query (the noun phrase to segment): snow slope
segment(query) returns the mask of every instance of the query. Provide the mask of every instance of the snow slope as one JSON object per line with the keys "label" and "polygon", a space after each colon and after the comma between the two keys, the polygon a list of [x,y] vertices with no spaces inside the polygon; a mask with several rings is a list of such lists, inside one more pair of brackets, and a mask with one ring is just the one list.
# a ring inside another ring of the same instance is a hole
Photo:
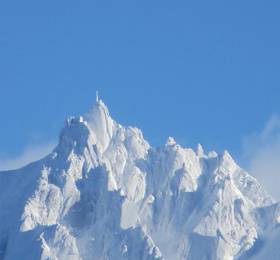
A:
{"label": "snow slope", "polygon": [[256,180],[238,166],[227,151],[222,154],[211,152],[207,155],[200,144],[196,151],[179,146],[173,138],[169,138],[164,146],[157,148],[151,147],[137,128],[121,126],[110,117],[108,110],[102,101],[98,99],[89,113],[82,117],[68,119],[61,133],[58,145],[50,155],[21,169],[0,173],[0,259],[10,260],[57,259],[174,259],[280,259],[280,227],[280,207],[259,184]]}

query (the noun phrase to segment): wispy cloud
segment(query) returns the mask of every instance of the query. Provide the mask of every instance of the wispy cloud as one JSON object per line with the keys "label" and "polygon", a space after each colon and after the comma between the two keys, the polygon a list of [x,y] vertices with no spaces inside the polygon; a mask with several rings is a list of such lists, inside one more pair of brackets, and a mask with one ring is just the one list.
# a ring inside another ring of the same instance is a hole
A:
{"label": "wispy cloud", "polygon": [[56,143],[55,141],[50,141],[46,143],[45,143],[29,145],[24,149],[22,153],[17,156],[11,157],[10,158],[6,157],[0,158],[0,171],[7,170],[16,169],[42,158],[52,151],[53,148],[55,147]]}
{"label": "wispy cloud", "polygon": [[276,199],[280,200],[280,146],[280,116],[275,115],[270,118],[261,132],[252,135],[245,140],[244,144],[245,152],[245,156],[249,163],[248,168],[249,172],[256,177],[259,181]]}

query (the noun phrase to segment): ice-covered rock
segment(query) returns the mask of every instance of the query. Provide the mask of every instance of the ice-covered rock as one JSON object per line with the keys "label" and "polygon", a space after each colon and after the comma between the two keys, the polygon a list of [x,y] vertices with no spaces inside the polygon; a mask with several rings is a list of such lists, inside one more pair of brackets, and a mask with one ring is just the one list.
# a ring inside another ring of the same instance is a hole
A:
{"label": "ice-covered rock", "polygon": [[256,180],[239,167],[227,151],[219,155],[215,152],[205,153],[200,144],[195,152],[189,148],[183,148],[170,136],[164,146],[157,148],[150,147],[140,130],[134,127],[124,127],[114,121],[104,103],[98,97],[95,104],[86,116],[68,119],[60,135],[59,143],[52,153],[43,159],[18,170],[0,173],[0,259],[10,260],[55,259],[179,259],[256,259],[279,259],[280,253],[277,244],[280,238],[279,230],[280,208]]}

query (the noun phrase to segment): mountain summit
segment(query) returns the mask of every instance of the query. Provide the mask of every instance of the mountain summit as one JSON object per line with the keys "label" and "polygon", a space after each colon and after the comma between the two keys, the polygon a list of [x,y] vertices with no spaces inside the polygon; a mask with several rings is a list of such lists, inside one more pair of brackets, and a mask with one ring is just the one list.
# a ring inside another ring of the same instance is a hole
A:
{"label": "mountain summit", "polygon": [[158,148],[151,147],[138,128],[121,126],[112,119],[105,104],[97,97],[95,104],[89,112],[81,117],[68,118],[61,132],[59,143],[52,153],[43,159],[18,170],[0,172],[0,259],[10,260],[57,259],[83,260],[92,259],[127,259],[140,260],[165,259],[169,260],[232,259],[280,259],[280,233],[279,229],[280,215],[280,207],[253,177],[240,168],[227,151],[221,154],[211,152],[207,155],[200,144],[196,151],[182,147],[170,136],[165,145]]}

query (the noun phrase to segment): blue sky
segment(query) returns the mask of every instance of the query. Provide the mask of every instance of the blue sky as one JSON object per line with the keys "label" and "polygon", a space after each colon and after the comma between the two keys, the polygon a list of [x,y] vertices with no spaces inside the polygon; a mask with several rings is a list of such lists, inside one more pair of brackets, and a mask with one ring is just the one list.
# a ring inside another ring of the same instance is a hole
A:
{"label": "blue sky", "polygon": [[278,114],[280,109],[280,33],[280,1],[274,1],[152,1],[108,1],[16,1],[0,1],[0,113],[1,119],[0,158],[8,159],[18,156],[27,151],[32,154],[32,147],[48,146],[55,141],[66,117],[85,113],[94,101],[97,88],[115,120],[125,125],[134,125],[142,129],[146,138],[154,145],[162,145],[170,134],[174,136],[176,140],[186,146],[195,147],[199,141],[208,149],[222,150],[227,148],[238,160],[242,161],[244,139],[251,135],[260,133],[271,116]]}

